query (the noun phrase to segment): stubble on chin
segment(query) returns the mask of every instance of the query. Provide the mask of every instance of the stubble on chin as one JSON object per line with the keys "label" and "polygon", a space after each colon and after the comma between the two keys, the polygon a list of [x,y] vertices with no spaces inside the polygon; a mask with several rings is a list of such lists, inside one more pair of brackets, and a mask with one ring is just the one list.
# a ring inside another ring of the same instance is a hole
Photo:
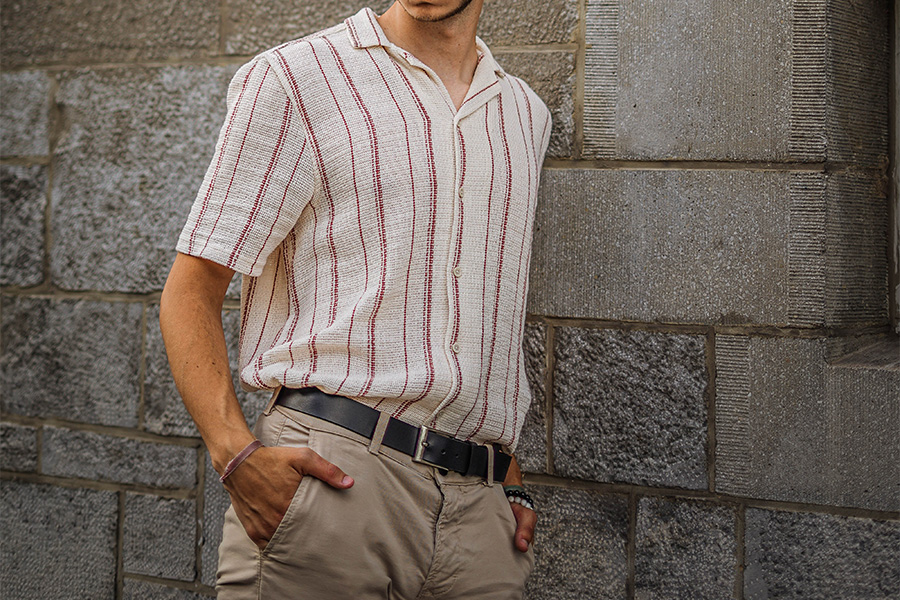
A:
{"label": "stubble on chin", "polygon": [[416,20],[424,22],[437,22],[449,19],[458,15],[467,9],[473,0],[460,0],[459,4],[448,12],[443,14],[430,16],[422,15],[418,15],[411,12],[407,8],[402,2],[400,3],[409,16]]}

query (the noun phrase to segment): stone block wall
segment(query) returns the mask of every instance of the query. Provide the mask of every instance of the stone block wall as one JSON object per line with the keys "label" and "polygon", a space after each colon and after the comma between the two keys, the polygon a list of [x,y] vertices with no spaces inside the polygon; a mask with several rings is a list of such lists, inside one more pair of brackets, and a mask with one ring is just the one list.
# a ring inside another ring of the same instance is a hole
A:
{"label": "stone block wall", "polygon": [[[535,230],[525,350],[534,399],[518,453],[541,512],[529,599],[889,598],[900,591],[900,350],[890,322],[891,216],[888,208],[890,1],[821,0],[669,0],[486,0],[480,31],[506,69],[525,78],[552,108],[554,122]],[[52,597],[196,599],[213,596],[217,551],[227,499],[169,374],[158,326],[158,302],[177,236],[205,171],[224,112],[225,87],[238,66],[262,49],[322,28],[357,11],[360,1],[142,0],[0,0],[0,211],[0,410],[0,587],[23,599]],[[238,281],[231,288],[224,316],[232,359],[236,359]],[[246,418],[254,419],[267,398],[240,392]]]}

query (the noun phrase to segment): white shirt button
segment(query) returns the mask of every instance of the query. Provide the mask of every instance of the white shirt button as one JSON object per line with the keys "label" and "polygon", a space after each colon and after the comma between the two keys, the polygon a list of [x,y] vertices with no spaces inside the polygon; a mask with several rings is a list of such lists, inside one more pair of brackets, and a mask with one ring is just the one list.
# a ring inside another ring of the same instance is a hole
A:
{"label": "white shirt button", "polygon": [[465,192],[463,187],[460,187],[458,191],[458,194],[460,198],[463,198]]}
{"label": "white shirt button", "polygon": [[461,276],[462,271],[461,267],[457,266],[453,268],[453,275],[458,278]]}
{"label": "white shirt button", "polygon": [[458,354],[460,351],[460,347],[458,343],[454,343],[451,347],[451,349],[454,353]]}

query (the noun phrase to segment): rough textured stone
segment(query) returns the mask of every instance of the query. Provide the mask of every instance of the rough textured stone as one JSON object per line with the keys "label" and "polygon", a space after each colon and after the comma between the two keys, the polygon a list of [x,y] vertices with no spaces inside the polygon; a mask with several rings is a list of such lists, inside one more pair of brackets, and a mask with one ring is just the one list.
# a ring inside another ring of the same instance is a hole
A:
{"label": "rough textured stone", "polygon": [[218,556],[218,548],[222,539],[224,520],[224,515],[230,504],[230,498],[219,479],[218,474],[213,467],[208,452],[205,456],[206,461],[203,494],[204,499],[201,548],[201,582],[206,585],[215,586]]}
{"label": "rough textured stone", "polygon": [[[157,434],[199,437],[197,430],[180,397],[172,377],[159,327],[159,309],[157,304],[148,309],[147,364],[144,385],[145,408],[144,417],[144,428]],[[249,393],[241,389],[238,377],[238,346],[240,322],[240,310],[225,310],[223,314],[223,324],[235,389],[246,418],[251,425],[264,408],[270,397],[268,392]]]}
{"label": "rough textured stone", "polygon": [[123,567],[126,572],[189,581],[194,579],[194,556],[196,532],[195,525],[195,504],[193,500],[167,499],[149,495],[127,493],[125,507],[123,549]]}
{"label": "rough textured stone", "polygon": [[581,600],[585,598],[624,598],[626,582],[626,547],[628,523],[627,500],[623,497],[604,495],[594,492],[538,486],[528,486],[539,507],[541,518],[536,533],[534,549],[536,559],[535,568],[528,582],[526,596],[530,600],[546,599],[559,600]]}
{"label": "rough textured stone", "polygon": [[707,383],[703,337],[634,331],[557,328],[555,347],[553,451],[555,469],[559,475],[602,481],[706,489],[706,403],[704,395]]}
{"label": "rough textured stone", "polygon": [[225,0],[227,14],[226,21],[225,47],[227,53],[249,55],[337,24],[366,6],[370,6],[377,14],[381,14],[392,4],[391,0],[376,0],[372,2],[357,0],[326,0],[298,3],[293,0],[275,0],[264,2],[252,0]]}
{"label": "rough textured stone", "polygon": [[56,150],[56,169],[54,173],[51,266],[55,284],[67,289],[137,292],[161,290],[174,256],[174,247],[213,153],[217,133],[224,119],[226,88],[235,66],[177,66],[66,72],[59,75],[60,87],[57,97],[61,107],[65,129]]}
{"label": "rough textured stone", "polygon": [[532,404],[526,416],[516,454],[517,461],[523,471],[532,472],[545,472],[547,467],[547,436],[545,412],[544,406],[546,401],[544,379],[546,372],[546,326],[542,323],[526,323],[523,343],[525,358],[526,374],[532,394]]}
{"label": "rough textured stone", "polygon": [[2,409],[15,414],[72,420],[106,425],[133,426],[137,425],[137,405],[139,394],[139,381],[142,305],[128,302],[98,302],[86,300],[58,300],[4,296],[2,312],[2,349],[0,353],[0,370],[4,383]]}
{"label": "rough textured stone", "polygon": [[635,600],[694,600],[732,598],[737,573],[736,520],[736,509],[704,502],[655,498],[641,498],[638,503],[635,550]]}
{"label": "rough textured stone", "polygon": [[578,18],[578,3],[574,0],[486,0],[479,22],[478,34],[488,45],[508,46],[574,42]]}
{"label": "rough textured stone", "polygon": [[746,512],[744,594],[746,600],[764,600],[772,597],[781,600],[801,600],[833,598],[885,599],[895,597],[900,586],[900,562],[896,559],[900,551],[900,523],[821,514],[785,512],[748,508]]}
{"label": "rough textured stone", "polygon": [[43,280],[44,238],[44,213],[47,202],[47,168],[42,166],[31,166],[1,165],[0,170],[0,285],[11,285],[26,286],[39,284]]}
{"label": "rough textured stone", "polygon": [[0,536],[4,540],[0,547],[0,587],[6,591],[15,590],[15,598],[22,600],[44,600],[48,598],[113,598],[115,593],[116,561],[117,494],[113,492],[63,488],[27,482],[3,481],[0,491]]}
{"label": "rough textured stone", "polygon": [[553,121],[550,141],[547,153],[547,157],[568,157],[573,154],[574,136],[574,113],[575,61],[574,53],[569,52],[505,52],[494,55],[505,71],[524,79],[544,101],[551,111]]}
{"label": "rough textured stone", "polygon": [[24,472],[36,471],[37,466],[37,430],[33,427],[3,422],[0,426],[0,469]]}
{"label": "rough textured stone", "polygon": [[749,338],[744,336],[716,336],[716,432],[716,491],[739,495],[778,500],[890,510],[900,509],[900,370],[860,365],[828,365],[829,343],[821,339]]}
{"label": "rough textured stone", "polygon": [[[617,11],[606,27],[588,27],[585,78],[585,155],[642,159],[754,159],[781,160],[787,158],[790,120],[791,32],[791,3],[769,0],[761,8],[756,0],[741,0],[725,3],[688,1],[621,3],[614,9],[608,0],[588,0],[588,18],[604,9]],[[614,93],[605,95],[609,70],[615,72]],[[602,136],[607,114],[612,117],[613,137]],[[610,37],[617,41],[617,45],[606,44]]]}
{"label": "rough textured stone", "polygon": [[126,576],[123,586],[123,596],[125,600],[145,600],[149,599],[158,600],[208,600],[209,596],[201,594],[185,589],[174,588],[146,581],[131,579]]}
{"label": "rough textured stone", "polygon": [[[0,153],[4,156],[38,156],[48,154],[48,129],[50,80],[45,73],[37,71],[19,71],[0,75],[0,132]],[[3,40],[9,34],[4,27]],[[4,17],[7,2],[3,1]],[[4,49],[4,64],[6,58]]]}
{"label": "rough textured stone", "polygon": [[43,457],[42,472],[51,475],[148,485],[163,488],[187,488],[196,486],[196,450],[190,447],[163,444],[105,435],[87,431],[81,431],[45,426],[43,436]]}
{"label": "rough textured stone", "polygon": [[2,0],[2,28],[4,32],[0,46],[5,67],[66,62],[110,62],[206,56],[216,50],[218,39],[218,3],[214,0],[202,0],[186,3],[175,0],[134,0],[126,3],[113,0]]}

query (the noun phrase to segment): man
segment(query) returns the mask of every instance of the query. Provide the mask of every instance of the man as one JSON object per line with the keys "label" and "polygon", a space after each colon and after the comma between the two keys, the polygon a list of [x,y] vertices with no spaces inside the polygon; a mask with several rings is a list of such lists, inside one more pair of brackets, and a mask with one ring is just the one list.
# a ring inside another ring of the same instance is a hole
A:
{"label": "man", "polygon": [[[381,17],[366,8],[335,27],[267,51],[240,68],[228,91],[228,112],[212,162],[178,244],[178,253],[161,299],[160,321],[174,378],[231,499],[219,552],[218,598],[520,598],[534,559],[530,548],[536,517],[515,461],[502,451],[514,449],[530,401],[521,349],[532,228],[540,168],[550,135],[550,112],[529,87],[503,71],[475,34],[483,0],[398,0]],[[243,274],[240,360],[242,385],[274,391],[271,401],[251,433],[233,391],[221,322],[222,300],[235,270]]]}

